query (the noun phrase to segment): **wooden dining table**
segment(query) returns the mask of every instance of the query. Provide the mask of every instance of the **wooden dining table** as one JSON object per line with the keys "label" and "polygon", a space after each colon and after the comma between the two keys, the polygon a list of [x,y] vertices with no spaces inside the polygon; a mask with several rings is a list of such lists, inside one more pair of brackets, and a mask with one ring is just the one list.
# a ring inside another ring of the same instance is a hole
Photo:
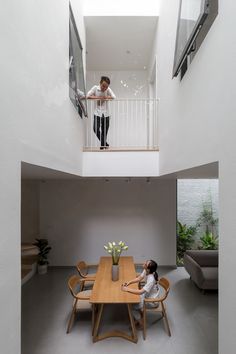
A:
{"label": "wooden dining table", "polygon": [[[93,327],[93,343],[103,339],[111,337],[120,337],[136,343],[138,339],[133,317],[132,312],[132,305],[140,302],[140,297],[141,296],[122,291],[121,287],[123,283],[136,277],[136,274],[134,264],[133,257],[120,257],[119,264],[119,280],[115,281],[112,281],[112,257],[101,257],[90,299],[93,309],[94,326]],[[125,304],[127,307],[127,313],[130,324],[131,330],[126,332],[117,330],[113,330],[103,333],[99,333],[102,314],[105,304]],[[138,284],[133,284],[132,287],[138,289]]]}

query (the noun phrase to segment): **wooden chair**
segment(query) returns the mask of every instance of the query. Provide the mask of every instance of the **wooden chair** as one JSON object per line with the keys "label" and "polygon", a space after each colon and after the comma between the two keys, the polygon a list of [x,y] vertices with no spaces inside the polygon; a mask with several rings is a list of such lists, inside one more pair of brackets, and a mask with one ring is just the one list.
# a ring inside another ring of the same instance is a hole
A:
{"label": "wooden chair", "polygon": [[76,266],[78,272],[81,278],[82,282],[82,289],[80,290],[83,290],[85,285],[88,286],[93,286],[94,280],[95,282],[96,273],[89,273],[90,268],[93,268],[97,266],[98,265],[87,264],[83,261],[79,261]]}
{"label": "wooden chair", "polygon": [[[68,282],[68,286],[72,296],[73,296],[74,300],[73,301],[73,305],[72,310],[67,329],[67,333],[69,333],[71,329],[74,322],[75,317],[78,311],[83,310],[92,310],[92,307],[89,301],[90,299],[91,294],[91,290],[81,291],[81,287],[83,284],[80,277],[76,275],[74,275],[69,278]],[[94,319],[92,315],[92,329],[94,325]]]}
{"label": "wooden chair", "polygon": [[[166,312],[166,307],[164,303],[169,293],[170,287],[169,280],[163,277],[159,280],[159,284],[162,289],[160,289],[161,292],[160,297],[156,298],[147,298],[144,300],[143,315],[143,339],[146,339],[146,316],[148,311],[155,311],[161,313],[166,326],[167,331],[169,336],[171,336],[170,328],[169,325]],[[150,302],[153,306],[154,307],[150,307]]]}

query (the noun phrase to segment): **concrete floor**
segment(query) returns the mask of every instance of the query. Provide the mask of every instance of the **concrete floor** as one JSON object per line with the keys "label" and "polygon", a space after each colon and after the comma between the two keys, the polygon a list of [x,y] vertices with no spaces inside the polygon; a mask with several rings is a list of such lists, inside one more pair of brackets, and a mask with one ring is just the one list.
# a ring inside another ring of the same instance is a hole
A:
{"label": "concrete floor", "polygon": [[[77,353],[90,354],[102,354],[106,353],[117,354],[141,353],[156,354],[218,354],[218,294],[214,292],[209,292],[203,295],[190,279],[184,268],[170,269],[159,267],[159,276],[165,276],[171,281],[171,289],[167,303],[167,313],[172,334],[170,338],[165,331],[163,321],[157,321],[151,314],[148,325],[146,341],[142,337],[142,332],[138,332],[139,339],[137,345],[120,338],[111,338],[96,343],[92,343],[91,332],[91,313],[83,313],[75,323],[70,333],[66,335],[66,329],[72,303],[72,298],[67,288],[67,281],[70,275],[76,274],[73,269],[51,268],[47,275],[36,275],[22,286],[22,354],[73,354]],[[104,315],[103,330],[110,322],[120,329],[124,326],[128,327],[126,309],[121,307],[114,309],[108,307]]]}

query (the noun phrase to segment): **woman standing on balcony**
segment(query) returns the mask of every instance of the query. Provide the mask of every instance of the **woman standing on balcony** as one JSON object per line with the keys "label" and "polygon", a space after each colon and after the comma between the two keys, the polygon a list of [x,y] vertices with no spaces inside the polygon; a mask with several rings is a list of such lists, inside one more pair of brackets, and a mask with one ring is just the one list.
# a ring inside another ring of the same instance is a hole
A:
{"label": "woman standing on balcony", "polygon": [[112,90],[109,87],[110,83],[110,79],[105,76],[101,76],[100,84],[92,87],[87,94],[87,99],[97,99],[96,106],[94,113],[94,120],[93,129],[97,137],[101,143],[100,149],[108,149],[109,145],[106,140],[107,140],[107,135],[109,127],[109,123],[110,119],[108,109],[108,100],[115,99],[116,97]]}

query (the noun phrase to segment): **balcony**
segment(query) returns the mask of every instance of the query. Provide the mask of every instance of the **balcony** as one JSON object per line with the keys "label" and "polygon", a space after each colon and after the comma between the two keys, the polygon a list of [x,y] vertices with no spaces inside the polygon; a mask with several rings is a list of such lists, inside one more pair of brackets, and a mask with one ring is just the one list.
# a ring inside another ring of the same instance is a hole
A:
{"label": "balcony", "polygon": [[[111,101],[93,100],[88,100],[88,117],[84,119],[84,152],[95,151],[99,151],[103,152],[112,151],[158,151],[158,99],[116,99]],[[106,121],[104,121],[104,131],[108,128],[107,141],[109,144],[109,148],[100,150],[101,131],[97,125],[97,121],[94,121],[94,112],[96,108],[103,106],[110,115],[109,127],[106,126]],[[99,140],[94,131],[94,130],[98,132]]]}

